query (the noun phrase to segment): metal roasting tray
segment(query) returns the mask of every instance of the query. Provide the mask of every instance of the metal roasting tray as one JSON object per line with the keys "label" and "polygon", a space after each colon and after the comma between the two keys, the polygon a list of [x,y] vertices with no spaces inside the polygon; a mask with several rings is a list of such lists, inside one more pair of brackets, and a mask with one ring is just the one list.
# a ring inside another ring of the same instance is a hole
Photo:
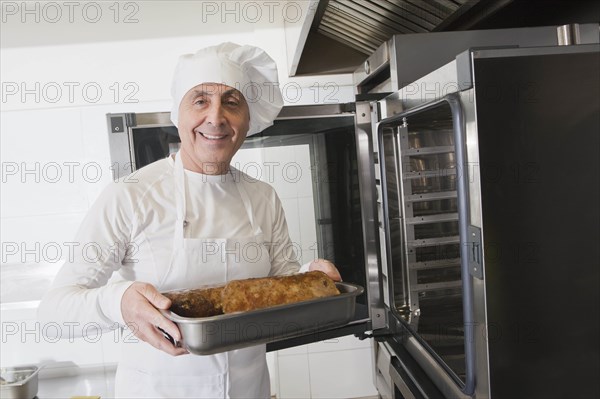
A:
{"label": "metal roasting tray", "polygon": [[342,282],[335,282],[336,286],[340,292],[339,295],[251,311],[198,318],[182,317],[168,310],[161,310],[163,315],[178,325],[182,335],[181,345],[191,353],[198,355],[207,355],[295,337],[303,335],[315,334],[320,331],[345,325],[353,319],[355,312],[356,297],[363,293],[364,289],[358,285]]}
{"label": "metal roasting tray", "polygon": [[38,377],[39,367],[35,366],[27,366],[25,367],[4,367],[0,369],[0,398],[5,399],[31,399],[37,396],[38,388]]}

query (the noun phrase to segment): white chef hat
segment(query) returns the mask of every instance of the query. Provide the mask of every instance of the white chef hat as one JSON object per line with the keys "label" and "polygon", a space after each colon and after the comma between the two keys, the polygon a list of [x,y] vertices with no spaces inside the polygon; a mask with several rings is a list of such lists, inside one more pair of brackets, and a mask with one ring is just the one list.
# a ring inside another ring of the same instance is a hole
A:
{"label": "white chef hat", "polygon": [[239,45],[227,42],[219,45],[205,48],[198,51],[194,54],[185,54],[180,57],[174,73],[171,92],[173,100],[171,115],[172,122],[178,127],[178,110],[182,99],[189,90],[202,83],[221,83],[237,89],[243,94],[249,106],[250,120],[248,135],[257,133],[272,125],[283,105],[283,99],[279,88],[277,68],[276,64],[264,50],[250,45]]}

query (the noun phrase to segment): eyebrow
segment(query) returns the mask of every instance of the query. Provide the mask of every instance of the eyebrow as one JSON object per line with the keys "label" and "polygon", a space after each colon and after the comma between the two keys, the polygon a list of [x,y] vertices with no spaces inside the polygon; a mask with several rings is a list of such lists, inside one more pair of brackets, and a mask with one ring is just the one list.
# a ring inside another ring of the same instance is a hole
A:
{"label": "eyebrow", "polygon": [[[207,96],[205,95],[211,96],[215,94],[216,90],[209,91],[201,90],[193,90],[193,98],[200,96]],[[243,97],[239,91],[239,90],[233,88],[224,92],[219,96],[224,97],[232,95],[239,95]]]}

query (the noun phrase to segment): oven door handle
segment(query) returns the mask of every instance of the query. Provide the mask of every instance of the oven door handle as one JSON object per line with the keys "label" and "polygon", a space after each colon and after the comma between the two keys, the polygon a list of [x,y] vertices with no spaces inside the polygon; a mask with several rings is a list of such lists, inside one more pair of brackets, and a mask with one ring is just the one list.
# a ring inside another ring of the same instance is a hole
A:
{"label": "oven door handle", "polygon": [[455,152],[456,166],[464,169],[457,177],[457,200],[459,219],[460,252],[463,296],[463,313],[465,356],[465,385],[462,391],[467,395],[473,395],[475,388],[475,373],[476,361],[474,331],[475,327],[474,316],[474,296],[471,269],[470,254],[468,244],[469,240],[469,209],[467,165],[466,152],[466,126],[462,107],[459,96],[453,93],[446,96],[445,99],[450,107],[452,114],[455,145]]}

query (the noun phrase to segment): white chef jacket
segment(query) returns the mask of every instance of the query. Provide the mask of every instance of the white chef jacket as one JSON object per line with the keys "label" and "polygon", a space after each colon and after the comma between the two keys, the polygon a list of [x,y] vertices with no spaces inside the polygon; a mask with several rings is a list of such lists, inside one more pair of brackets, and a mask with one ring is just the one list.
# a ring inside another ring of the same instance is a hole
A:
{"label": "white chef jacket", "polygon": [[[185,239],[220,237],[252,236],[257,228],[267,249],[270,266],[261,276],[288,274],[299,270],[299,265],[295,258],[281,203],[271,186],[233,169],[226,175],[211,176],[185,171],[184,229],[176,229],[178,205],[177,164],[171,156],[143,168],[107,188],[91,208],[78,231],[71,256],[58,274],[52,287],[42,301],[38,312],[40,320],[70,327],[60,330],[63,338],[91,331],[90,327],[97,326],[104,330],[125,325],[121,313],[121,296],[134,280],[154,284],[159,291],[197,287],[201,285],[222,283],[233,279],[249,277],[238,270],[211,277],[211,281],[197,280],[194,273],[174,279],[169,276],[174,272],[171,263],[177,240],[177,230],[182,231]],[[224,375],[205,377],[224,380],[219,382],[224,388],[216,396],[254,397],[265,395],[264,386],[268,379],[263,345],[224,354],[205,356],[188,355],[172,357],[141,341],[135,344],[123,345],[124,351],[117,375],[116,388],[118,394],[120,379],[125,384],[136,384],[134,372],[140,377],[139,385],[146,385],[140,395],[156,394],[143,379],[159,371],[167,372],[174,384],[167,390],[173,394],[178,387],[198,380],[206,370],[215,367],[226,371]],[[246,261],[257,257],[255,245],[232,245],[216,239],[197,247],[194,253],[199,262],[208,264],[227,259]],[[263,381],[257,392],[247,390],[254,380]],[[235,362],[235,373],[229,371],[234,370],[228,360]],[[133,396],[138,392],[122,391]]]}

